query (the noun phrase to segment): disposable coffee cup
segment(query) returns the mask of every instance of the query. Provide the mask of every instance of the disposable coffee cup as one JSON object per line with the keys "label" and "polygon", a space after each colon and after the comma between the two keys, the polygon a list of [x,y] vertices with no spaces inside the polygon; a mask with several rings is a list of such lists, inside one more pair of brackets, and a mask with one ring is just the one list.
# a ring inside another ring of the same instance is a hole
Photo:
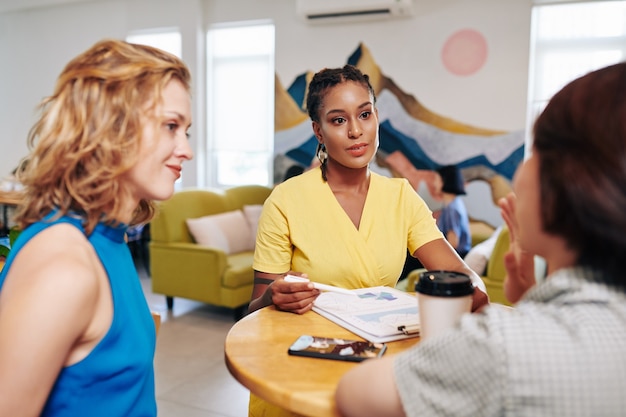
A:
{"label": "disposable coffee cup", "polygon": [[474,288],[471,280],[467,274],[451,271],[428,271],[421,273],[415,287],[417,298],[420,322],[420,336],[422,340],[430,339],[444,332],[455,325],[463,314],[471,311],[472,299]]}

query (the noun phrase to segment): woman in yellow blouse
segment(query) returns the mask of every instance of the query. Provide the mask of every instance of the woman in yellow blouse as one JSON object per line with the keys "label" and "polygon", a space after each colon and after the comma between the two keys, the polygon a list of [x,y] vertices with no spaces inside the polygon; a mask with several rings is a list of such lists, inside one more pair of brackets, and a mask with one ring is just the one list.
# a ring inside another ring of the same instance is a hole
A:
{"label": "woman in yellow blouse", "polygon": [[[475,291],[473,310],[487,303],[484,285],[481,280],[462,260],[440,232],[429,208],[405,179],[384,177],[370,171],[369,164],[374,159],[379,143],[377,110],[375,106],[375,94],[368,77],[353,66],[347,65],[342,68],[325,69],[315,74],[308,87],[307,106],[314,133],[318,141],[318,157],[320,165],[277,186],[265,203],[259,223],[254,260],[255,283],[249,310],[253,311],[272,304],[280,310],[301,314],[310,310],[319,291],[307,282],[288,282],[282,279],[287,273],[303,274],[313,281],[351,289],[374,286],[395,286],[403,268],[407,249],[427,268],[459,271],[469,275],[480,290]],[[250,416],[289,416],[294,415],[250,395]]]}
{"label": "woman in yellow blouse", "polygon": [[[374,286],[395,286],[403,268],[407,249],[428,269],[454,270],[468,274],[482,291],[475,291],[474,310],[487,303],[483,282],[462,260],[441,234],[429,208],[405,179],[384,177],[370,171],[369,165],[375,156],[379,143],[377,110],[375,106],[375,94],[368,77],[353,66],[347,65],[342,68],[325,69],[315,74],[308,87],[307,106],[318,145],[319,166],[286,181],[276,187],[266,202],[259,222],[254,261],[255,283],[249,310],[253,311],[272,304],[280,310],[301,314],[310,311],[319,292],[308,282],[288,282],[282,279],[288,272],[305,275],[312,281],[351,289]],[[250,404],[250,416],[278,416],[291,414],[265,403],[252,394]]]}
{"label": "woman in yellow blouse", "polygon": [[[347,65],[343,68],[325,69],[317,73],[310,82],[307,100],[307,106],[318,145],[318,155],[321,165],[278,185],[266,202],[259,223],[254,262],[255,285],[250,306],[251,311],[273,304],[280,310],[303,313],[310,309],[319,292],[309,283],[286,282],[281,278],[290,271],[306,275],[310,280],[347,288],[358,288],[383,285],[395,286],[403,266],[407,248],[426,268],[453,270],[468,274],[484,292],[482,281],[462,260],[441,234],[428,207],[405,179],[383,177],[370,171],[369,166],[379,146],[377,111],[375,105],[375,95],[368,78],[353,66]],[[487,297],[483,291],[476,291],[474,309],[486,303]]]}

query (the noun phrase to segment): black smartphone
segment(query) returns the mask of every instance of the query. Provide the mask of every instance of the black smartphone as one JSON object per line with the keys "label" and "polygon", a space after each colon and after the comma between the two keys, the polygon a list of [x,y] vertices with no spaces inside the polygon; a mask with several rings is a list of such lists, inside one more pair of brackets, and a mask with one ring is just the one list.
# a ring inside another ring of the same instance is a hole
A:
{"label": "black smartphone", "polygon": [[357,362],[372,358],[381,357],[385,352],[387,347],[385,343],[375,343],[367,341],[350,340],[337,338],[331,338],[306,335],[302,335],[288,348],[288,355],[302,356],[337,360]]}

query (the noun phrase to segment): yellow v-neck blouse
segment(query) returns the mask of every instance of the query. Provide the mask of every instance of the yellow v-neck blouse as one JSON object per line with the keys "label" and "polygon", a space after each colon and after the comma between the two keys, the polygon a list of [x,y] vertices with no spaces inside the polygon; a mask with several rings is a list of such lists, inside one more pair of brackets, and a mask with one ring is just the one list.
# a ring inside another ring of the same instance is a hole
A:
{"label": "yellow v-neck blouse", "polygon": [[443,237],[437,226],[430,210],[406,179],[385,177],[372,172],[370,184],[358,230],[339,203],[327,183],[322,180],[320,168],[315,168],[277,185],[265,203],[259,222],[253,266],[255,270],[268,273],[285,273],[291,270],[306,273],[310,280],[351,289],[383,285],[395,286],[404,264],[407,247],[411,253],[426,243]]}

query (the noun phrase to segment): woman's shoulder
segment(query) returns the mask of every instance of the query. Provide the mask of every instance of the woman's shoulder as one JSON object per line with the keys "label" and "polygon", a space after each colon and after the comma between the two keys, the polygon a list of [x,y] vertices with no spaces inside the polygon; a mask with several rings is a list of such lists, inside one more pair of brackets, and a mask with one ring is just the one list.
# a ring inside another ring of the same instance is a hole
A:
{"label": "woman's shoulder", "polygon": [[309,192],[317,187],[321,184],[324,184],[321,174],[321,170],[317,167],[309,170],[299,175],[290,178],[275,186],[273,192],[274,196],[286,195],[293,196],[293,193],[305,189]]}
{"label": "woman's shoulder", "polygon": [[64,298],[77,297],[92,297],[97,290],[96,273],[97,258],[91,245],[81,230],[68,223],[58,223],[39,231],[20,247],[13,260],[9,273],[14,273],[22,279],[40,288],[46,288],[64,294]]}
{"label": "woman's shoulder", "polygon": [[400,195],[408,193],[417,194],[406,178],[390,177],[379,174],[380,173],[371,172],[370,174],[371,182],[374,186],[377,191],[381,193],[385,193],[393,195]]}
{"label": "woman's shoulder", "polygon": [[387,184],[392,184],[398,187],[410,186],[410,185],[407,179],[403,177],[392,177],[386,176],[376,172],[370,171],[370,176],[374,182],[375,181]]}
{"label": "woman's shoulder", "polygon": [[277,186],[295,186],[304,183],[319,183],[323,182],[321,170],[319,167],[315,167],[305,171],[301,174],[290,178],[284,181]]}
{"label": "woman's shoulder", "polygon": [[[22,249],[23,251],[34,252],[38,255],[35,258],[45,261],[56,259],[68,260],[73,259],[79,260],[83,258],[85,254],[92,251],[92,247],[82,230],[75,225],[69,222],[57,222],[39,231],[31,237]],[[35,262],[35,259],[30,260]]]}

